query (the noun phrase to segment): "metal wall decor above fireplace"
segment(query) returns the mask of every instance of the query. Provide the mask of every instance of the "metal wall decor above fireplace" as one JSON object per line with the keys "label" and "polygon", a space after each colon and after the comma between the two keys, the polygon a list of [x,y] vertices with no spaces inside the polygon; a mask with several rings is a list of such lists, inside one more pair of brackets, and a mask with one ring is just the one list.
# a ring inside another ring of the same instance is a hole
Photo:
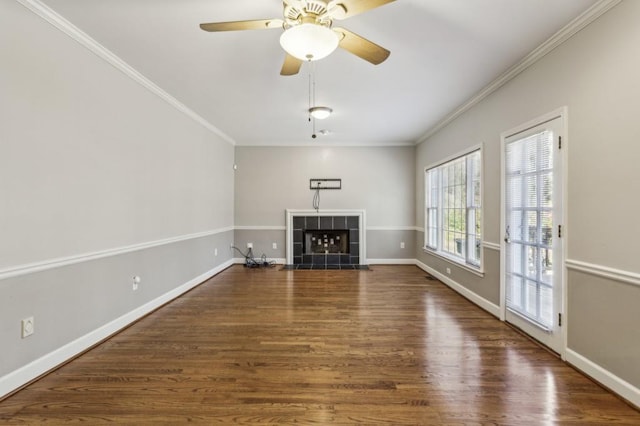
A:
{"label": "metal wall decor above fireplace", "polygon": [[322,210],[318,212],[311,210],[286,210],[286,230],[287,234],[286,261],[288,265],[323,266],[327,267],[351,265],[357,266],[366,264],[365,259],[364,228],[365,218],[364,210]]}

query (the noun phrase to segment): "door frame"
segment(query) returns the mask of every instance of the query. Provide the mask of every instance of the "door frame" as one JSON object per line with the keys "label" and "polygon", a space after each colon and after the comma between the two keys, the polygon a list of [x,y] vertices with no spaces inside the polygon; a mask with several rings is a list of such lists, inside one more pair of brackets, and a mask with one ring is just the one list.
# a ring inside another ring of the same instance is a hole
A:
{"label": "door frame", "polygon": [[562,142],[561,169],[562,211],[560,222],[562,229],[562,235],[560,239],[561,251],[560,277],[562,284],[562,301],[561,306],[562,324],[559,328],[561,347],[557,349],[562,359],[566,359],[568,322],[567,290],[567,270],[566,266],[567,252],[567,241],[569,236],[568,217],[568,154],[569,150],[568,131],[568,107],[564,106],[501,133],[501,158],[500,185],[501,189],[500,208],[500,320],[506,322],[506,247],[504,231],[506,227],[506,208],[505,156],[506,140],[510,137],[538,126],[546,122],[559,118],[561,119],[561,125],[560,135]]}

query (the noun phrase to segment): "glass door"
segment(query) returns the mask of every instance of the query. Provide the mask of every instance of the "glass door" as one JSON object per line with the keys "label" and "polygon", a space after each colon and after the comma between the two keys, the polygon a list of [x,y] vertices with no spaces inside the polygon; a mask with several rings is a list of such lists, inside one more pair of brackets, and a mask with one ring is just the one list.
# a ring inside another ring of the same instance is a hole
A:
{"label": "glass door", "polygon": [[561,237],[562,199],[561,144],[562,116],[550,120],[504,138],[504,206],[504,257],[503,280],[506,311],[505,319],[560,354],[563,346],[560,330],[562,306],[562,250]]}

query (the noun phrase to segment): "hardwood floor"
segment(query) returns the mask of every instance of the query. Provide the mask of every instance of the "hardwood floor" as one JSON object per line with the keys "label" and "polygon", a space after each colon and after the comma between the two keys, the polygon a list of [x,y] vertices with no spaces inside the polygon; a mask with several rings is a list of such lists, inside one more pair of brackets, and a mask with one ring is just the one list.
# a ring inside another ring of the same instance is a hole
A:
{"label": "hardwood floor", "polygon": [[640,413],[490,315],[413,266],[373,266],[371,271],[283,271],[276,269],[252,270],[234,266],[61,368],[0,403],[0,423],[17,424],[84,422],[88,424],[181,424],[189,421],[204,424],[263,423],[342,424],[505,424],[640,424]]}

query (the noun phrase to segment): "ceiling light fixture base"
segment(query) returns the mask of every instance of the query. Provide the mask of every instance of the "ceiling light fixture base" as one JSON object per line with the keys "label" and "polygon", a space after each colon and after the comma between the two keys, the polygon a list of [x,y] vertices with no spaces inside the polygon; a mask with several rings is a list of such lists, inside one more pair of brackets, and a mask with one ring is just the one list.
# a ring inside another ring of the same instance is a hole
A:
{"label": "ceiling light fixture base", "polygon": [[321,119],[325,119],[330,116],[333,111],[331,108],[324,106],[315,106],[308,109],[309,113],[313,118],[323,120]]}

